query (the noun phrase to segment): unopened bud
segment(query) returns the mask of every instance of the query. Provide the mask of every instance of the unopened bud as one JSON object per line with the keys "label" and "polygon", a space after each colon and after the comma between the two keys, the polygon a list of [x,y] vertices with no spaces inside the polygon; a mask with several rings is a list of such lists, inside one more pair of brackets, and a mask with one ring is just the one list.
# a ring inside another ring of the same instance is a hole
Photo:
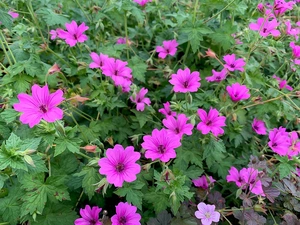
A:
{"label": "unopened bud", "polygon": [[34,167],[36,167],[33,160],[29,155],[25,155],[24,158],[25,161],[30,165]]}
{"label": "unopened bud", "polygon": [[216,58],[216,54],[210,49],[209,48],[207,52],[206,50],[206,56],[213,58]]}
{"label": "unopened bud", "polygon": [[80,148],[83,149],[88,152],[92,152],[92,153],[96,152],[96,150],[97,146],[95,145],[87,145],[87,146]]}
{"label": "unopened bud", "polygon": [[55,63],[52,67],[49,68],[48,73],[49,75],[53,74],[57,72],[60,72],[60,66],[59,68],[58,64]]}

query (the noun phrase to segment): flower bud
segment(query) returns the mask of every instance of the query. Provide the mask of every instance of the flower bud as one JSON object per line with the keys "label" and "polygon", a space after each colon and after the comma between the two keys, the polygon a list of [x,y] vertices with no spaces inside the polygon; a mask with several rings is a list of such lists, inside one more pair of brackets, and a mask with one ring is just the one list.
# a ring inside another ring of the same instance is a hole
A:
{"label": "flower bud", "polygon": [[207,52],[206,50],[206,56],[213,58],[216,58],[216,54],[210,49],[209,48]]}

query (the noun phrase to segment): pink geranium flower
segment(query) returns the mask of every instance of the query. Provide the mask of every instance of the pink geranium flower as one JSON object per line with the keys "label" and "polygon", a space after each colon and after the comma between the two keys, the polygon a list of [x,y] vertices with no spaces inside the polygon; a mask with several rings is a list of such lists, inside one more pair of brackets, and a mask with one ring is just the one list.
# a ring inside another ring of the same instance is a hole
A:
{"label": "pink geranium flower", "polygon": [[235,54],[228,54],[223,57],[223,60],[227,63],[224,66],[227,70],[232,71],[238,70],[243,72],[244,70],[244,68],[243,68],[246,64],[244,60],[245,59],[240,58],[236,60],[235,58]]}
{"label": "pink geranium flower", "polygon": [[225,116],[219,116],[219,113],[217,109],[211,108],[210,107],[210,111],[208,113],[204,110],[203,109],[199,109],[197,112],[201,120],[201,122],[197,125],[197,129],[201,131],[204,135],[209,133],[211,131],[214,136],[222,135],[224,132],[224,130],[220,127],[226,126],[225,122],[226,118]]}
{"label": "pink geranium flower", "polygon": [[112,216],[111,219],[112,225],[141,225],[140,221],[141,219],[141,218],[140,214],[136,213],[137,209],[137,207],[133,206],[130,204],[126,202],[125,203],[121,202],[116,206],[116,215]]}
{"label": "pink geranium flower", "polygon": [[116,144],[113,149],[109,148],[106,152],[106,158],[101,158],[98,163],[100,167],[99,173],[107,176],[107,182],[114,185],[116,187],[122,187],[124,181],[128,182],[132,182],[136,180],[136,175],[140,172],[141,168],[139,164],[135,162],[140,159],[140,153],[134,151],[134,146],[129,146],[124,149],[122,145]]}
{"label": "pink geranium flower", "polygon": [[192,134],[193,125],[189,123],[186,122],[190,119],[188,119],[185,114],[179,114],[176,119],[172,116],[168,116],[167,118],[162,121],[164,126],[169,129],[167,131],[173,135],[179,135],[177,136],[181,139],[183,135],[183,134],[190,135]]}
{"label": "pink geranium flower", "polygon": [[259,34],[263,37],[268,37],[266,36],[271,35],[275,37],[281,36],[280,35],[280,31],[276,29],[279,24],[279,21],[278,23],[275,17],[272,21],[267,20],[269,19],[267,18],[258,18],[257,23],[250,23],[249,28],[252,30],[259,31]]}
{"label": "pink geranium flower", "polygon": [[117,39],[116,44],[126,44],[126,37],[121,37]]}
{"label": "pink geranium flower", "polygon": [[141,6],[145,6],[148,2],[152,2],[152,0],[132,0],[137,3]]}
{"label": "pink geranium flower", "polygon": [[164,106],[165,107],[158,110],[158,111],[167,117],[170,116],[176,116],[176,112],[173,112],[170,108],[170,104],[171,103],[167,102],[163,104]]}
{"label": "pink geranium flower", "polygon": [[278,81],[279,85],[279,89],[283,89],[284,88],[290,91],[294,90],[293,89],[291,86],[287,85],[287,80],[284,80],[280,78],[275,75],[273,75],[272,78],[276,79]]}
{"label": "pink geranium flower", "polygon": [[50,30],[49,34],[51,35],[50,39],[52,40],[56,39],[58,35],[56,30]]}
{"label": "pink geranium flower", "polygon": [[85,25],[84,21],[79,27],[75,21],[70,22],[72,23],[67,23],[65,24],[67,31],[60,29],[57,30],[58,36],[60,38],[65,40],[67,44],[71,47],[75,46],[77,42],[78,42],[82,43],[88,39],[88,37],[84,34],[83,34],[87,29],[88,31],[89,27]]}
{"label": "pink geranium flower", "polygon": [[260,180],[259,179],[258,174],[258,170],[255,169],[250,167],[251,168],[244,168],[240,171],[240,175],[242,178],[245,184],[247,184],[249,187],[250,192],[254,194],[259,195],[265,196],[265,195],[262,188],[262,184]]}
{"label": "pink geranium flower", "polygon": [[273,8],[276,16],[284,14],[287,10],[291,10],[293,9],[293,5],[295,4],[293,1],[285,2],[285,0],[274,0],[274,3]]}
{"label": "pink geranium flower", "polygon": [[108,59],[109,57],[110,56],[100,53],[100,55],[96,54],[98,53],[92,52],[90,53],[90,57],[91,57],[93,61],[89,64],[89,68],[97,68],[102,69],[102,68]]}
{"label": "pink geranium flower", "polygon": [[266,134],[266,129],[264,121],[259,120],[258,121],[255,117],[252,124],[252,128],[257,134],[264,135]]}
{"label": "pink geranium flower", "polygon": [[92,208],[88,205],[87,204],[83,210],[81,207],[80,212],[80,216],[81,214],[82,218],[79,218],[74,221],[74,225],[102,225],[102,222],[99,221],[99,213],[101,212],[102,208],[100,208],[97,206],[92,207]]}
{"label": "pink geranium flower", "polygon": [[128,63],[118,59],[112,58],[107,58],[109,59],[105,59],[105,62],[102,67],[102,73],[105,75],[111,77],[114,81],[116,77],[122,77],[130,80],[131,78],[132,80],[132,71],[128,66],[127,68]]}
{"label": "pink geranium flower", "polygon": [[293,43],[292,41],[290,44],[291,49],[292,47],[294,61],[293,62],[298,65],[300,65],[300,47],[299,45],[295,45],[294,41]]}
{"label": "pink geranium flower", "polygon": [[299,155],[300,151],[300,143],[297,132],[295,131],[293,131],[289,133],[290,139],[290,145],[289,150],[287,154],[290,159],[291,157]]}
{"label": "pink geranium flower", "polygon": [[288,35],[292,36],[297,40],[298,40],[298,36],[300,32],[300,29],[298,28],[292,28],[291,25],[290,21],[289,20],[285,21],[286,29],[287,36]]}
{"label": "pink geranium flower", "polygon": [[171,75],[171,79],[169,82],[174,85],[174,92],[179,92],[183,93],[190,92],[197,92],[197,91],[201,84],[200,83],[201,78],[200,77],[200,73],[196,71],[195,71],[191,73],[189,68],[184,69],[186,70],[179,69],[177,72],[177,74],[173,74]]}
{"label": "pink geranium flower", "polygon": [[19,14],[13,11],[8,11],[8,13],[13,19],[14,17],[14,19],[19,17]]}
{"label": "pink geranium flower", "polygon": [[235,83],[230,86],[227,86],[226,89],[229,95],[232,100],[232,101],[236,102],[242,100],[244,100],[250,98],[250,96],[249,89],[245,86],[247,85],[242,85],[238,83]]}
{"label": "pink geranium flower", "polygon": [[147,95],[148,89],[144,88],[140,88],[142,89],[137,93],[136,93],[132,96],[130,98],[131,101],[135,103],[136,103],[136,107],[137,111],[144,111],[145,105],[148,105],[149,106],[151,102],[149,98],[145,98],[146,93]]}
{"label": "pink geranium flower", "polygon": [[289,132],[286,132],[286,128],[280,127],[279,128],[275,128],[270,131],[269,133],[269,137],[270,141],[268,142],[268,146],[275,152],[282,156],[288,155],[287,154],[289,150],[290,144]]}
{"label": "pink geranium flower", "polygon": [[152,131],[152,135],[147,135],[143,137],[144,142],[140,145],[146,150],[145,156],[146,158],[150,158],[152,161],[158,159],[159,159],[163,162],[168,162],[171,158],[175,158],[176,156],[175,148],[181,146],[180,139],[177,135],[174,135],[170,134],[166,129],[157,130],[159,129],[155,129]]}
{"label": "pink geranium flower", "polygon": [[174,56],[176,54],[178,43],[177,44],[176,40],[171,40],[167,41],[163,41],[163,46],[157,46],[155,51],[159,53],[158,57],[163,59],[168,55]]}
{"label": "pink geranium flower", "polygon": [[56,107],[64,100],[63,93],[60,89],[50,95],[49,90],[47,84],[42,88],[35,84],[32,87],[32,96],[28,95],[29,94],[22,93],[17,96],[20,102],[13,105],[14,109],[19,112],[24,113],[20,117],[21,122],[24,124],[29,124],[30,129],[31,128],[39,123],[41,119],[43,119],[48,122],[53,122],[59,120],[63,118],[63,112],[60,108]]}
{"label": "pink geranium flower", "polygon": [[193,184],[197,187],[199,187],[206,190],[207,188],[208,190],[209,185],[215,182],[216,180],[213,179],[212,176],[206,177],[208,176],[204,175],[196,179],[194,179],[192,180]]}
{"label": "pink geranium flower", "polygon": [[226,177],[227,182],[235,182],[238,187],[244,189],[249,186],[249,190],[253,193],[259,195],[265,196],[265,195],[262,188],[262,184],[260,180],[259,179],[258,172],[256,169],[252,168],[244,168],[240,171],[238,171],[235,167],[231,167],[229,171],[229,175]]}
{"label": "pink geranium flower", "polygon": [[223,68],[220,72],[218,72],[214,70],[212,70],[212,74],[214,75],[207,77],[206,76],[206,80],[209,82],[219,82],[225,79],[227,74],[227,69]]}
{"label": "pink geranium flower", "polygon": [[114,81],[115,86],[120,87],[121,87],[123,93],[124,92],[128,92],[130,91],[130,87],[132,83],[131,80],[128,79],[121,76],[119,77],[115,77],[113,81]]}
{"label": "pink geranium flower", "polygon": [[236,168],[232,166],[229,171],[229,175],[226,176],[227,183],[228,182],[235,182],[238,187],[241,187],[244,183],[244,181],[240,173]]}
{"label": "pink geranium flower", "polygon": [[199,219],[201,220],[202,225],[209,225],[213,223],[211,222],[219,222],[220,218],[220,213],[216,211],[215,210],[215,205],[210,205],[202,202],[197,205],[198,211],[195,212],[195,216]]}

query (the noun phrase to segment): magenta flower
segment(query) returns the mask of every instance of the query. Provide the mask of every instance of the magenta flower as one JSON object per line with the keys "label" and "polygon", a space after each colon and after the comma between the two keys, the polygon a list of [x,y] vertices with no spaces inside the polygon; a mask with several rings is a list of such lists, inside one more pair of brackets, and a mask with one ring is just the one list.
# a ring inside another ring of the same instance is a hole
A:
{"label": "magenta flower", "polygon": [[76,22],[74,20],[70,23],[67,23],[65,24],[67,31],[61,29],[57,29],[58,37],[65,40],[67,44],[71,47],[75,46],[77,42],[78,42],[82,43],[88,39],[88,37],[84,34],[83,33],[90,28],[87,25],[86,27],[84,22],[80,25],[78,26]]}
{"label": "magenta flower", "polygon": [[171,111],[170,107],[170,103],[168,102],[167,102],[163,104],[164,106],[165,107],[158,110],[158,111],[167,117],[170,116],[176,116],[176,112]]}
{"label": "magenta flower", "polygon": [[145,157],[149,158],[153,161],[157,159],[159,159],[163,162],[167,162],[172,158],[176,158],[176,155],[175,148],[181,146],[180,139],[177,135],[173,135],[169,133],[166,129],[160,129],[162,130],[155,129],[152,131],[152,135],[147,135],[143,137],[144,142],[140,145],[146,150]]}
{"label": "magenta flower", "polygon": [[291,10],[293,9],[293,5],[295,4],[293,1],[285,2],[285,0],[274,0],[274,4],[273,7],[275,15],[280,15],[284,14],[287,10]]}
{"label": "magenta flower", "polygon": [[235,83],[230,86],[227,86],[226,89],[229,95],[232,100],[232,101],[236,102],[242,100],[250,98],[250,96],[249,89],[245,86],[247,85],[242,85],[238,83]]}
{"label": "magenta flower", "polygon": [[121,202],[116,206],[116,215],[112,216],[111,219],[112,225],[141,225],[140,221],[141,219],[141,218],[140,214],[136,213],[137,209],[137,207],[133,206],[130,204],[126,202],[125,203]]}
{"label": "magenta flower", "polygon": [[240,172],[240,176],[241,176],[245,184],[248,184],[250,192],[254,193],[253,194],[265,196],[265,195],[262,188],[262,184],[260,180],[259,179],[258,172],[259,171],[253,168],[243,168]]}
{"label": "magenta flower", "polygon": [[92,208],[88,205],[86,205],[84,209],[80,209],[80,214],[82,217],[83,218],[79,218],[74,221],[74,225],[102,225],[102,222],[99,221],[99,213],[101,212],[102,208],[100,208],[97,206],[92,207]]}
{"label": "magenta flower", "polygon": [[272,78],[276,79],[278,81],[279,85],[279,89],[283,89],[284,88],[290,91],[294,90],[293,89],[291,86],[287,85],[287,80],[283,80],[275,75],[273,75]]}
{"label": "magenta flower", "polygon": [[98,163],[100,167],[99,173],[107,176],[107,182],[114,185],[116,187],[122,187],[124,181],[128,182],[132,182],[136,180],[136,175],[140,172],[141,168],[139,164],[135,162],[140,159],[140,153],[134,151],[134,146],[129,146],[124,149],[122,145],[116,144],[113,149],[109,148],[106,152],[106,158],[101,158]]}
{"label": "magenta flower", "polygon": [[264,121],[259,120],[258,121],[255,117],[252,124],[252,128],[257,134],[264,135],[266,134],[266,129]]}
{"label": "magenta flower", "polygon": [[300,47],[299,45],[295,45],[294,41],[293,43],[292,41],[290,44],[291,49],[292,47],[294,61],[293,62],[298,65],[300,65]]}
{"label": "magenta flower", "polygon": [[131,80],[128,79],[120,76],[119,77],[115,77],[113,81],[114,81],[115,86],[120,87],[121,87],[123,93],[124,92],[128,92],[130,91],[130,87],[132,83]]}
{"label": "magenta flower", "polygon": [[118,59],[112,58],[107,58],[109,59],[105,59],[105,62],[102,67],[102,73],[105,75],[111,77],[114,81],[116,78],[117,77],[122,77],[130,80],[131,78],[132,80],[132,70],[128,67],[127,66],[128,63]]}
{"label": "magenta flower", "polygon": [[257,23],[250,23],[249,28],[252,30],[259,31],[259,34],[263,37],[268,37],[266,36],[271,35],[275,37],[281,36],[280,35],[280,31],[276,29],[279,24],[279,21],[278,23],[275,17],[272,21],[267,20],[269,19],[267,17],[266,21],[264,18],[258,18]]}
{"label": "magenta flower", "polygon": [[238,70],[243,72],[244,70],[244,68],[243,68],[246,64],[244,60],[245,59],[240,58],[236,60],[235,58],[235,54],[228,54],[223,57],[223,60],[227,63],[224,66],[227,70],[232,71]]}
{"label": "magenta flower", "polygon": [[207,77],[206,76],[206,80],[209,82],[219,82],[225,79],[227,74],[227,69],[223,68],[220,72],[218,72],[214,70],[212,70],[212,74],[214,75]]}
{"label": "magenta flower", "polygon": [[279,128],[275,128],[270,131],[269,133],[269,137],[270,141],[268,142],[268,146],[275,152],[282,156],[283,156],[287,155],[291,143],[290,142],[289,134],[290,133],[286,132],[286,128],[280,127]]}
{"label": "magenta flower", "polygon": [[193,184],[197,187],[199,187],[206,190],[207,188],[208,190],[209,185],[215,182],[217,180],[214,180],[211,176],[207,177],[208,176],[204,175],[196,179],[194,179],[192,180]]}
{"label": "magenta flower", "polygon": [[229,175],[226,176],[227,183],[228,182],[235,182],[238,187],[241,187],[244,183],[244,181],[240,173],[236,168],[232,166],[229,171]]}
{"label": "magenta flower", "polygon": [[14,19],[19,17],[19,14],[13,11],[8,11],[8,13],[13,19],[14,17]]}
{"label": "magenta flower", "polygon": [[163,59],[168,55],[174,56],[176,53],[178,44],[176,40],[171,40],[167,41],[163,41],[163,46],[157,46],[155,51],[159,53],[158,57]]}
{"label": "magenta flower", "polygon": [[298,36],[300,32],[300,29],[298,28],[292,28],[291,25],[290,21],[289,20],[285,21],[286,29],[287,36],[288,35],[293,36],[297,41],[298,39],[299,36]]}
{"label": "magenta flower", "polygon": [[162,121],[164,126],[167,128],[168,128],[168,132],[173,135],[179,135],[177,136],[181,139],[183,135],[183,134],[190,135],[192,134],[193,125],[186,122],[189,120],[186,116],[185,114],[179,114],[176,119],[172,116],[168,116],[167,118]]}
{"label": "magenta flower", "polygon": [[210,109],[208,113],[204,110],[203,109],[199,109],[197,112],[201,120],[201,122],[197,125],[197,129],[199,130],[205,135],[209,133],[211,131],[214,136],[222,135],[224,132],[224,130],[220,127],[226,126],[225,122],[226,118],[225,116],[219,116],[219,113],[217,109],[211,108]]}
{"label": "magenta flower", "polygon": [[132,0],[137,3],[141,6],[145,6],[148,2],[152,2],[152,0]]}
{"label": "magenta flower", "polygon": [[177,74],[173,74],[171,75],[171,79],[169,82],[174,85],[174,92],[179,92],[183,93],[190,92],[197,92],[197,91],[201,84],[200,83],[201,78],[200,77],[200,73],[196,71],[195,71],[191,73],[189,68],[184,69],[186,70],[179,69],[177,72]]}
{"label": "magenta flower", "polygon": [[50,30],[49,34],[51,35],[50,39],[52,40],[56,39],[58,35],[56,30]]}
{"label": "magenta flower", "polygon": [[216,211],[215,210],[215,205],[210,205],[202,202],[197,205],[198,211],[195,212],[195,216],[199,219],[201,220],[202,225],[209,225],[213,223],[211,222],[219,222],[220,218],[220,213]]}
{"label": "magenta flower", "polygon": [[290,145],[289,150],[287,154],[290,159],[293,156],[297,156],[300,152],[300,143],[297,132],[295,131],[293,131],[289,133],[290,139]]}
{"label": "magenta flower", "polygon": [[117,39],[116,44],[126,44],[126,37],[121,37]]}
{"label": "magenta flower", "polygon": [[28,95],[29,94],[22,93],[17,96],[20,102],[13,105],[14,109],[19,112],[24,113],[20,117],[21,122],[24,124],[29,124],[30,129],[31,128],[39,123],[41,119],[43,119],[48,122],[53,122],[59,120],[63,118],[63,112],[60,108],[56,107],[64,100],[63,93],[60,89],[50,95],[49,90],[47,84],[42,88],[35,84],[32,87],[32,96]]}
{"label": "magenta flower", "polygon": [[142,89],[137,93],[136,93],[132,96],[130,98],[131,101],[135,103],[136,103],[136,107],[137,111],[144,111],[145,105],[145,104],[149,106],[151,102],[149,98],[145,98],[146,93],[147,95],[148,89],[144,88],[140,88]]}
{"label": "magenta flower", "polygon": [[97,68],[102,69],[102,68],[108,59],[109,58],[108,55],[107,55],[100,53],[100,55],[96,54],[98,53],[92,52],[90,53],[90,57],[91,57],[93,61],[89,64],[89,68]]}

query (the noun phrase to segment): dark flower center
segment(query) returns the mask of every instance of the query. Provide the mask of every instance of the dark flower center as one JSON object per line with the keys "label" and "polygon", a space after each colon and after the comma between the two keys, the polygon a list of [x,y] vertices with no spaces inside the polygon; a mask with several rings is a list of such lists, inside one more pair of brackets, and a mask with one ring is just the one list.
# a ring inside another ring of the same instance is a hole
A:
{"label": "dark flower center", "polygon": [[272,146],[273,147],[277,147],[277,143],[273,143]]}
{"label": "dark flower center", "polygon": [[123,215],[121,218],[120,216],[119,222],[120,224],[125,225],[126,223],[127,222],[125,217]]}
{"label": "dark flower center", "polygon": [[188,88],[189,84],[188,80],[187,82],[186,80],[183,84],[184,87],[187,88]]}
{"label": "dark flower center", "polygon": [[221,80],[221,78],[222,77],[218,76],[217,75],[216,80]]}
{"label": "dark flower center", "polygon": [[177,127],[175,130],[175,131],[178,135],[180,132],[179,128]]}
{"label": "dark flower center", "polygon": [[44,112],[42,113],[47,113],[48,109],[47,109],[46,105],[40,105],[39,107],[40,111]]}
{"label": "dark flower center", "polygon": [[97,221],[93,219],[93,220],[90,221],[90,225],[96,225],[97,223]]}
{"label": "dark flower center", "polygon": [[208,126],[212,124],[212,121],[208,120],[206,124],[207,126],[208,124]]}
{"label": "dark flower center", "polygon": [[159,153],[163,154],[164,152],[165,154],[165,150],[166,150],[164,146],[163,145],[159,145],[158,148]]}
{"label": "dark flower center", "polygon": [[137,103],[140,103],[141,101],[142,100],[138,97],[136,100]]}
{"label": "dark flower center", "polygon": [[255,125],[254,128],[256,130],[258,130],[258,126]]}
{"label": "dark flower center", "polygon": [[115,76],[118,76],[119,71],[117,70],[115,70],[114,73]]}
{"label": "dark flower center", "polygon": [[267,32],[267,28],[263,28],[263,33],[266,33]]}
{"label": "dark flower center", "polygon": [[124,169],[124,164],[118,163],[116,167],[116,169],[118,172],[122,172],[125,168]]}
{"label": "dark flower center", "polygon": [[230,65],[231,68],[235,68],[235,66],[233,63],[231,64]]}

